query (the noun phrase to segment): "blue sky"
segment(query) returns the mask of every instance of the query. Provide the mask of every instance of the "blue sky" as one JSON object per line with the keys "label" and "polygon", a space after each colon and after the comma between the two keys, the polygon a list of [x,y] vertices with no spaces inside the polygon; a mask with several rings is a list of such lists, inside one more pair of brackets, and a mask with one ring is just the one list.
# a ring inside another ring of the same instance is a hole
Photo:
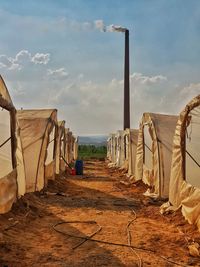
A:
{"label": "blue sky", "polygon": [[194,96],[200,93],[200,83],[199,79],[200,61],[200,2],[196,0],[139,0],[113,1],[71,0],[43,1],[31,0],[21,1],[1,0],[0,5],[1,38],[0,47],[0,71],[9,89],[16,108],[42,108],[57,107],[60,119],[66,119],[66,123],[77,134],[106,134],[122,128],[123,108],[123,75],[124,37],[123,33],[111,32],[102,32],[96,25],[97,20],[107,25],[120,25],[130,30],[130,47],[131,113],[131,124],[134,128],[138,126],[142,113],[146,111],[178,114],[187,102]]}

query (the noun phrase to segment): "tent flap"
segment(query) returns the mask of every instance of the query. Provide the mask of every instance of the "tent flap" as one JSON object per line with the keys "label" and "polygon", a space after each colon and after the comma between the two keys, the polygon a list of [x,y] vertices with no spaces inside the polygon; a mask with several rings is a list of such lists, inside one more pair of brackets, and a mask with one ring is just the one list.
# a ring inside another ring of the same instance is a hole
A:
{"label": "tent flap", "polygon": [[150,186],[152,196],[156,196],[164,198],[168,198],[169,192],[169,185],[170,175],[171,161],[173,145],[173,138],[178,117],[177,116],[161,114],[149,113],[144,113],[141,121],[140,126],[138,137],[138,142],[136,158],[136,162],[135,179],[136,181],[141,179],[145,183]]}
{"label": "tent flap", "polygon": [[17,176],[16,170],[13,170],[11,173],[4,177],[0,179],[0,215],[1,213],[5,213],[7,212],[11,209],[12,205],[16,199],[17,188],[17,184],[16,180]]}
{"label": "tent flap", "polygon": [[[196,108],[199,109],[200,105],[200,94],[190,102],[180,114],[177,124],[173,142],[174,144],[172,159],[172,163],[170,181],[169,201],[173,208],[177,209],[181,207],[182,213],[187,220],[192,224],[196,224],[200,231],[200,188],[193,185],[188,182],[188,178],[189,172],[186,172],[186,165],[187,161],[186,154],[186,149],[187,149],[185,141],[188,134],[187,127],[192,115],[194,114],[200,118],[200,113],[192,113]],[[200,172],[198,171],[196,178],[196,183],[200,178]],[[199,141],[199,135],[200,133],[199,130],[195,133]],[[195,126],[192,130],[195,131]]]}

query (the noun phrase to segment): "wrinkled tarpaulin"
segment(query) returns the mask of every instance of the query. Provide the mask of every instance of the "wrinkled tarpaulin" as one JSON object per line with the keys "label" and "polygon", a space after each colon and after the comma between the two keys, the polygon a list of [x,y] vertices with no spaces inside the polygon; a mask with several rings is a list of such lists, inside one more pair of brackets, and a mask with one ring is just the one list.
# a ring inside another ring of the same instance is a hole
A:
{"label": "wrinkled tarpaulin", "polygon": [[[169,192],[169,188],[170,172],[171,164],[172,150],[173,138],[175,130],[177,120],[178,116],[160,114],[150,113],[144,113],[141,121],[140,126],[138,137],[138,142],[136,160],[135,181],[141,180],[150,186],[150,195],[164,198],[168,198]],[[151,168],[145,164],[145,138],[151,138],[152,146],[147,148],[151,151],[150,162],[151,160]],[[148,133],[146,137],[144,134],[144,128],[147,127]]]}
{"label": "wrinkled tarpaulin", "polygon": [[[4,213],[8,212],[11,208],[13,203],[16,199],[17,193],[17,185],[16,178],[17,180],[16,165],[16,138],[15,134],[16,122],[16,111],[11,99],[7,88],[4,82],[2,77],[0,75],[0,107],[5,110],[0,111],[2,112],[1,117],[2,122],[0,124],[1,131],[0,136],[0,213]],[[9,129],[6,133],[5,128]],[[9,112],[9,114],[6,113]]]}
{"label": "wrinkled tarpaulin", "polygon": [[133,176],[135,175],[135,171],[136,155],[138,139],[138,136],[139,130],[135,129],[126,129],[125,134],[127,137],[126,143],[127,147],[126,150],[127,148],[128,159],[127,157],[128,165],[128,174],[129,176]]}
{"label": "wrinkled tarpaulin", "polygon": [[111,136],[111,161],[115,166],[117,159],[117,138],[116,133],[112,133]]}
{"label": "wrinkled tarpaulin", "polygon": [[[59,121],[58,124],[58,134],[57,138],[56,155],[56,174],[60,174],[59,173],[65,170],[65,162],[63,161],[67,159],[66,158],[66,140],[65,125],[65,121]],[[62,159],[64,158],[64,160]]]}
{"label": "wrinkled tarpaulin", "polygon": [[[176,128],[174,139],[173,141],[174,145],[173,151],[171,173],[170,182],[169,201],[173,209],[177,209],[181,207],[182,213],[185,218],[192,224],[196,224],[200,231],[200,187],[196,187],[192,185],[187,181],[189,177],[186,177],[186,146],[187,128],[190,123],[195,123],[196,128],[196,132],[193,134],[198,138],[195,140],[191,139],[191,143],[196,141],[196,145],[194,142],[194,148],[198,149],[195,154],[199,156],[199,147],[200,125],[200,95],[199,95],[186,105],[184,110],[180,113]],[[198,174],[197,180],[200,180],[200,170]],[[160,209],[165,209],[169,205],[165,205]]]}
{"label": "wrinkled tarpaulin", "polygon": [[116,167],[123,167],[124,161],[125,161],[124,146],[124,132],[123,130],[119,130],[118,132],[117,130],[116,139],[117,143],[116,150]]}
{"label": "wrinkled tarpaulin", "polygon": [[[55,151],[57,136],[57,110],[53,109],[43,109],[39,110],[21,110],[17,111],[18,135],[18,139],[17,158],[18,164],[17,168],[18,192],[19,196],[23,195],[27,192],[39,191],[44,188],[46,184],[48,179],[53,177],[55,173]],[[55,136],[51,141],[54,143],[53,148],[53,161],[47,164],[47,152],[48,146],[50,142],[50,135],[55,126]]]}

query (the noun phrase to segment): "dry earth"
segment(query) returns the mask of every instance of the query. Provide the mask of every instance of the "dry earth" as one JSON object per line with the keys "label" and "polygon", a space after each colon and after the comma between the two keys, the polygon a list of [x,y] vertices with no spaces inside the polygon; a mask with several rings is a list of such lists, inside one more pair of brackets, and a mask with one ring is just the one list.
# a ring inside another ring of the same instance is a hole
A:
{"label": "dry earth", "polygon": [[[106,163],[102,161],[87,161],[85,165],[85,171],[84,176],[76,176],[62,175],[54,181],[50,181],[48,187],[44,192],[27,194],[17,202],[9,213],[0,216],[0,266],[16,267],[23,266],[100,266],[157,266],[161,267],[180,266],[200,266],[200,257],[190,257],[187,246],[193,241],[200,243],[200,235],[194,226],[189,225],[180,214],[180,212],[163,216],[159,212],[159,206],[163,203],[159,201],[153,201],[141,195],[146,189],[144,185],[140,183],[135,186],[119,182],[127,180],[122,171],[108,168]],[[93,239],[114,243],[127,245],[123,246],[96,242],[69,236],[70,235],[85,237],[97,231],[101,227],[97,234],[93,236]],[[67,222],[56,227],[61,233],[54,230],[53,226],[58,222]],[[127,229],[129,229],[131,237],[127,235]],[[134,249],[127,246],[130,242]],[[90,223],[82,223],[85,221],[93,221]]]}

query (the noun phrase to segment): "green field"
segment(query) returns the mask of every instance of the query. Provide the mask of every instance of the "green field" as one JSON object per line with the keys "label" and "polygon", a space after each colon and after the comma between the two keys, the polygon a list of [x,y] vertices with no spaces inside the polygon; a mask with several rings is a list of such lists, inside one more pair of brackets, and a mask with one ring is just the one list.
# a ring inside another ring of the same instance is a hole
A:
{"label": "green field", "polygon": [[104,159],[106,158],[107,150],[106,146],[102,146],[86,145],[79,145],[78,152],[78,158],[83,160],[94,159]]}

